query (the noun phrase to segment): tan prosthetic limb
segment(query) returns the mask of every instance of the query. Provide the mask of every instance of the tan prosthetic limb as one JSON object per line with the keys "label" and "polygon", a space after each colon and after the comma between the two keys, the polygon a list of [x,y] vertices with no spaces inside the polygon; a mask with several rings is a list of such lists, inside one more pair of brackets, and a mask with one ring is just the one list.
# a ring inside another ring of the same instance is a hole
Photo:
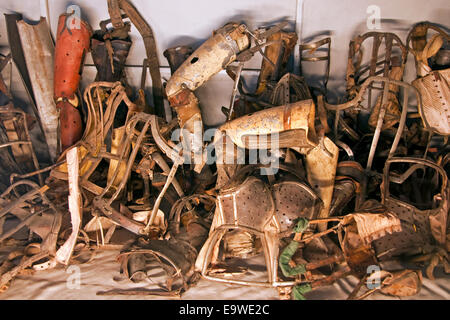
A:
{"label": "tan prosthetic limb", "polygon": [[235,60],[238,53],[248,48],[250,44],[250,40],[246,32],[246,26],[234,23],[230,23],[214,32],[212,37],[205,42],[190,56],[186,60],[174,73],[167,83],[166,92],[170,105],[176,110],[180,126],[183,130],[183,135],[184,143],[191,147],[191,149],[195,154],[202,151],[201,139],[194,139],[194,125],[196,121],[202,124],[202,119],[197,99],[194,94],[194,91],[208,80]]}

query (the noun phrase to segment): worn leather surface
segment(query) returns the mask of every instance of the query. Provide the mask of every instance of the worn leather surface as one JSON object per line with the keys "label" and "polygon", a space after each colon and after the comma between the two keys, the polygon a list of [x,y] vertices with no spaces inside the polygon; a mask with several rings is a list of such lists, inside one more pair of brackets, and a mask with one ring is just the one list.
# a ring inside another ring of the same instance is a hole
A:
{"label": "worn leather surface", "polygon": [[422,98],[422,110],[419,110],[421,116],[426,127],[436,133],[443,135],[450,135],[450,69],[444,69],[446,70],[433,71],[424,77],[423,78],[419,78],[412,82],[412,85],[418,89]]}
{"label": "worn leather surface", "polygon": [[[79,265],[81,278],[80,289],[74,289],[66,285],[74,282],[69,277],[75,275],[62,268],[42,271],[38,271],[33,275],[22,275],[14,280],[13,285],[5,292],[0,295],[3,300],[23,299],[30,300],[132,300],[140,299],[145,300],[168,299],[164,297],[127,295],[100,296],[95,294],[101,290],[108,290],[117,288],[124,289],[138,288],[144,285],[140,283],[134,283],[128,280],[124,281],[114,280],[120,275],[119,268],[116,258],[119,253],[118,249],[117,250],[98,252],[92,262]],[[225,285],[221,283],[200,279],[200,281],[181,296],[182,300],[198,299],[203,300],[235,300],[246,299],[255,300],[278,299],[278,294],[276,288],[266,288],[246,286]],[[421,291],[415,296],[399,298],[376,293],[366,299],[371,300],[381,299],[386,300],[450,300],[450,282],[441,269],[435,273],[436,280],[432,281],[424,276]],[[346,299],[350,290],[355,287],[358,281],[355,277],[348,277],[337,281],[334,285],[321,287],[304,295],[309,300],[341,300]],[[263,256],[261,255],[249,259],[248,263],[258,267],[252,274],[252,279],[265,279],[266,275]],[[161,289],[153,284],[145,283],[146,288]],[[4,250],[0,254],[4,257]]]}
{"label": "worn leather surface", "polygon": [[[75,18],[68,14],[63,14],[59,16],[58,27],[56,36],[54,72],[54,99],[63,98],[73,99],[78,87],[85,55],[90,47],[90,38],[92,34],[91,27],[85,21]],[[69,21],[74,21],[73,24]]]}
{"label": "worn leather surface", "polygon": [[62,151],[66,150],[66,149],[74,144],[81,139],[83,133],[82,128],[82,122],[81,115],[78,109],[73,106],[67,101],[60,101],[57,105],[60,111],[60,119],[59,117],[60,125],[60,138]]}
{"label": "worn leather surface", "polygon": [[123,71],[125,64],[126,59],[128,55],[132,42],[127,40],[123,40],[119,39],[111,40],[111,45],[113,49],[113,63],[114,71],[111,66],[111,62],[108,53],[105,42],[95,38],[93,38],[91,43],[92,49],[91,53],[93,60],[98,72],[96,79],[98,81],[107,81],[111,82],[120,81],[123,76]]}

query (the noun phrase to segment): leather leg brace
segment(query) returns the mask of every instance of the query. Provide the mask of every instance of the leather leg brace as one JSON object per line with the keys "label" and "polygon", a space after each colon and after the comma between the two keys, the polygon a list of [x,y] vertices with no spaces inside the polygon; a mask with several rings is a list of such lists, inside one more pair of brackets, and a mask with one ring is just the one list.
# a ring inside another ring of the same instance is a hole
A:
{"label": "leather leg brace", "polygon": [[93,38],[91,43],[92,47],[92,57],[98,73],[97,74],[96,81],[105,81],[112,82],[121,81],[124,75],[123,71],[125,64],[132,42],[128,39],[114,39],[110,41],[113,50],[112,59],[113,66],[112,66],[105,41]]}

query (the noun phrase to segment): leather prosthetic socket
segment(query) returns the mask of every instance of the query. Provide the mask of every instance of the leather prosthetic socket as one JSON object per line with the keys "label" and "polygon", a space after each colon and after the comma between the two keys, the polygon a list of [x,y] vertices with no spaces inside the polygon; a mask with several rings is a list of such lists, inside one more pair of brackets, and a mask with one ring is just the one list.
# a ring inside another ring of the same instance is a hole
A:
{"label": "leather prosthetic socket", "polygon": [[[420,23],[413,28],[408,36],[407,44],[415,59],[416,65],[417,78],[411,83],[419,91],[422,98],[422,106],[419,110],[425,128],[433,133],[445,136],[450,135],[450,117],[449,106],[450,102],[449,85],[450,74],[449,61],[450,52],[447,48],[450,40],[450,35],[443,30],[436,26],[428,23]],[[429,34],[429,31],[434,31],[433,35]]]}
{"label": "leather prosthetic socket", "polygon": [[[92,50],[92,57],[98,73],[97,74],[96,81],[107,81],[109,82],[122,81],[124,77],[124,73],[123,71],[125,64],[132,42],[127,32],[119,32],[114,29],[111,31],[100,30],[95,32],[91,42]],[[129,29],[130,24],[127,24]]]}
{"label": "leather prosthetic socket", "polygon": [[62,151],[63,151],[81,139],[83,131],[81,114],[79,108],[79,99],[76,93],[78,89],[85,55],[90,47],[90,40],[92,33],[92,29],[86,22],[75,16],[68,14],[63,14],[59,17],[55,50],[54,77],[54,97],[57,108],[60,113],[60,139]]}
{"label": "leather prosthetic socket", "polygon": [[169,48],[164,51],[164,55],[168,61],[170,67],[171,73],[171,74],[175,74],[174,73],[193,52],[192,48],[188,46],[176,46],[178,47]]}
{"label": "leather prosthetic socket", "polygon": [[[197,121],[202,127],[202,119],[197,99],[195,96],[194,91],[208,80],[235,60],[238,53],[248,48],[250,44],[250,40],[246,32],[246,26],[234,23],[230,23],[215,31],[212,37],[205,42],[191,55],[181,65],[173,74],[167,83],[166,92],[170,105],[176,110],[180,127],[183,129],[183,144],[195,153],[202,152],[202,144],[201,139],[194,138],[194,125]],[[197,130],[200,135],[202,130]]]}

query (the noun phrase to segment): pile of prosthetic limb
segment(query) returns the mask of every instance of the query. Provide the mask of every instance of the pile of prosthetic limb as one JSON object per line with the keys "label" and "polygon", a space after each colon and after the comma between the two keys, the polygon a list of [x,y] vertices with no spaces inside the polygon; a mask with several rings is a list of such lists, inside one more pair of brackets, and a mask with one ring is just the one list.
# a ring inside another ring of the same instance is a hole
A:
{"label": "pile of prosthetic limb", "polygon": [[[215,30],[196,50],[184,46],[165,49],[172,76],[163,86],[160,73],[155,34],[129,0],[108,0],[109,19],[101,22],[97,31],[74,14],[64,13],[59,18],[55,45],[44,17],[35,25],[26,24],[18,13],[5,15],[11,54],[0,59],[0,70],[10,63],[15,63],[30,99],[32,115],[13,104],[13,96],[0,76],[0,178],[0,246],[16,248],[0,264],[0,290],[7,290],[19,273],[90,262],[97,250],[119,250],[118,269],[130,281],[139,282],[164,273],[159,290],[149,289],[147,294],[178,297],[201,278],[230,284],[275,287],[282,298],[304,299],[307,292],[349,276],[360,280],[348,299],[363,299],[376,291],[393,296],[412,296],[419,292],[424,275],[432,280],[435,267],[441,265],[449,274],[450,226],[448,218],[450,195],[449,176],[450,92],[449,33],[431,23],[414,24],[405,42],[393,33],[369,32],[350,41],[346,79],[346,94],[337,105],[327,102],[327,86],[330,70],[331,38],[299,45],[296,33],[285,31],[287,22],[251,31],[245,24],[231,22]],[[227,121],[216,129],[212,141],[205,143],[201,109],[196,90],[223,69],[234,82],[229,106],[222,108]],[[147,55],[143,60],[143,80],[138,90],[129,86],[124,70],[132,42],[129,33],[132,24],[141,34]],[[300,63],[326,63],[323,81],[310,86],[304,76],[289,72],[294,50],[300,50]],[[247,61],[257,54],[263,58],[255,91],[248,88],[241,74]],[[98,72],[94,82],[80,88],[84,59],[90,53]],[[263,281],[253,279],[246,260],[263,256],[267,277]],[[403,81],[407,59],[414,59],[418,77],[410,84]],[[46,147],[44,160],[36,155],[31,129],[39,132]],[[152,104],[145,95],[145,74],[148,67],[152,77]],[[98,294],[135,294],[124,289]],[[368,289],[364,284],[378,278],[378,285]],[[165,98],[171,109],[163,108]]]}

